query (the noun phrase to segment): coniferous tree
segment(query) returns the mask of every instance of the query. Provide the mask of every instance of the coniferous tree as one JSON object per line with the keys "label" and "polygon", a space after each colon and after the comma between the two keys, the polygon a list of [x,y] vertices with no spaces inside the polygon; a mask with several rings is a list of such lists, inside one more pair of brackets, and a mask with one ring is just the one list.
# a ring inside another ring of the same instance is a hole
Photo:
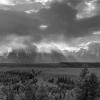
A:
{"label": "coniferous tree", "polygon": [[81,80],[82,79],[86,78],[86,77],[89,73],[89,72],[88,68],[84,68],[81,72],[80,75]]}
{"label": "coniferous tree", "polygon": [[82,69],[82,70],[80,74],[80,81],[78,82],[76,94],[77,94],[76,99],[79,100],[88,100],[88,84],[89,86],[88,81],[88,76],[89,72],[87,68],[86,68]]}
{"label": "coniferous tree", "polygon": [[89,81],[88,79],[89,84],[88,91],[89,91],[88,96],[88,100],[96,100],[97,98],[98,91],[97,93],[97,91],[99,87],[99,84],[97,76],[93,73],[92,72],[90,76],[89,77]]}
{"label": "coniferous tree", "polygon": [[78,88],[77,95],[77,100],[88,100],[88,80],[86,79],[83,81],[84,82],[80,84]]}
{"label": "coniferous tree", "polygon": [[81,75],[81,80],[78,86],[77,97],[76,99],[79,100],[97,100],[98,91],[99,85],[98,79],[96,75],[93,73],[92,72],[89,76],[88,73],[89,73],[87,69],[84,69],[81,74],[82,76]]}

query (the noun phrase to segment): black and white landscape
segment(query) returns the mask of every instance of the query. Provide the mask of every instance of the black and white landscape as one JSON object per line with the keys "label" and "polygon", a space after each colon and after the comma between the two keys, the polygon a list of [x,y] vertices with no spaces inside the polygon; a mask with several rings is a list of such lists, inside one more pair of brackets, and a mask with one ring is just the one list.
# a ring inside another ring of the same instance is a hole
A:
{"label": "black and white landscape", "polygon": [[99,100],[100,98],[100,0],[0,0],[0,100]]}

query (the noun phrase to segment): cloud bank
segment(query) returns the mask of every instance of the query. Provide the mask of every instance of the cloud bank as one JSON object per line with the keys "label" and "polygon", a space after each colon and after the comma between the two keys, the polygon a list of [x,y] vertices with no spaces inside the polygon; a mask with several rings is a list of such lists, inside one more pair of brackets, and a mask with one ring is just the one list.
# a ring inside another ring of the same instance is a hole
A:
{"label": "cloud bank", "polygon": [[[78,4],[75,4],[74,1],[70,1],[73,3],[69,4],[68,3],[69,1],[67,0],[67,3],[59,1],[60,2],[52,2],[49,6],[49,8],[44,8],[46,7],[40,8],[42,7],[38,5],[39,11],[35,13],[34,12],[30,13],[25,13],[28,7],[24,6],[25,8],[26,10],[19,11],[20,10],[0,10],[0,55],[7,55],[14,51],[18,51],[23,50],[27,55],[30,52],[34,54],[39,56],[34,56],[36,61],[40,58],[42,59],[43,54],[44,54],[46,58],[43,62],[45,62],[47,57],[49,59],[53,58],[49,55],[55,54],[57,59],[58,55],[63,57],[61,57],[64,61],[64,59],[69,57],[69,55],[71,59],[76,60],[73,57],[77,58],[78,55],[81,56],[86,53],[89,57],[88,52],[90,49],[90,45],[92,44],[96,44],[100,43],[100,14],[96,12],[95,16],[88,17],[87,14],[83,14],[82,10],[79,11],[80,7],[77,10],[75,6],[80,5],[80,1]],[[81,19],[77,19],[77,14],[83,15]],[[30,0],[29,2],[33,5],[33,4]],[[38,2],[40,1],[36,1],[34,2]],[[4,5],[3,3],[2,1],[2,5]],[[81,2],[83,5],[84,3]],[[45,3],[47,2],[46,0]]]}

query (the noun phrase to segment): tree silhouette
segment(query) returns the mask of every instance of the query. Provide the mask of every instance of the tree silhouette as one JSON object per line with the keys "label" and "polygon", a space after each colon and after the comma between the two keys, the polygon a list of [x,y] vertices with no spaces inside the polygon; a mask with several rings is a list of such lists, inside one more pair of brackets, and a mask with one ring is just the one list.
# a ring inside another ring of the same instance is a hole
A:
{"label": "tree silhouette", "polygon": [[81,81],[79,81],[77,94],[77,98],[75,99],[80,100],[96,100],[98,95],[98,92],[99,84],[97,76],[93,73],[92,72],[89,76],[89,72],[87,68],[83,69],[80,75],[81,77]]}
{"label": "tree silhouette", "polygon": [[97,76],[93,73],[92,72],[90,76],[89,77],[89,81],[88,79],[89,83],[89,88],[88,86],[89,91],[88,96],[88,100],[96,100],[97,98],[98,91],[97,91],[99,87],[99,84]]}
{"label": "tree silhouette", "polygon": [[88,100],[88,84],[89,86],[88,81],[88,76],[89,72],[87,68],[86,68],[82,69],[82,70],[80,74],[80,79],[77,86],[78,90],[77,91],[77,95],[76,99],[79,100]]}
{"label": "tree silhouette", "polygon": [[89,72],[88,68],[84,68],[81,72],[80,75],[81,80],[82,79],[86,78],[86,77],[89,73]]}

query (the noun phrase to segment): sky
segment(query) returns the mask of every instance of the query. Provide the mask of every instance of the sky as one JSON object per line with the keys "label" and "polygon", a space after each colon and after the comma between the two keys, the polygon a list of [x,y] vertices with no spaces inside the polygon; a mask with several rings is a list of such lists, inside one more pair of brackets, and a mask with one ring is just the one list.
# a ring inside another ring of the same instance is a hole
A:
{"label": "sky", "polygon": [[[15,61],[15,62],[20,60],[16,60],[17,58],[21,60],[23,60],[23,62],[29,61],[30,62],[63,62],[61,61],[70,62],[100,62],[100,4],[99,0],[0,0],[0,58],[2,62],[2,59],[7,59],[8,62]],[[21,57],[22,50],[25,53],[24,58],[22,55]],[[12,55],[15,51],[17,55],[17,56],[12,56]],[[16,58],[12,61],[13,57]],[[25,55],[27,55],[26,57],[25,59]],[[8,61],[8,57],[10,60]],[[28,55],[28,60],[27,58]]]}

